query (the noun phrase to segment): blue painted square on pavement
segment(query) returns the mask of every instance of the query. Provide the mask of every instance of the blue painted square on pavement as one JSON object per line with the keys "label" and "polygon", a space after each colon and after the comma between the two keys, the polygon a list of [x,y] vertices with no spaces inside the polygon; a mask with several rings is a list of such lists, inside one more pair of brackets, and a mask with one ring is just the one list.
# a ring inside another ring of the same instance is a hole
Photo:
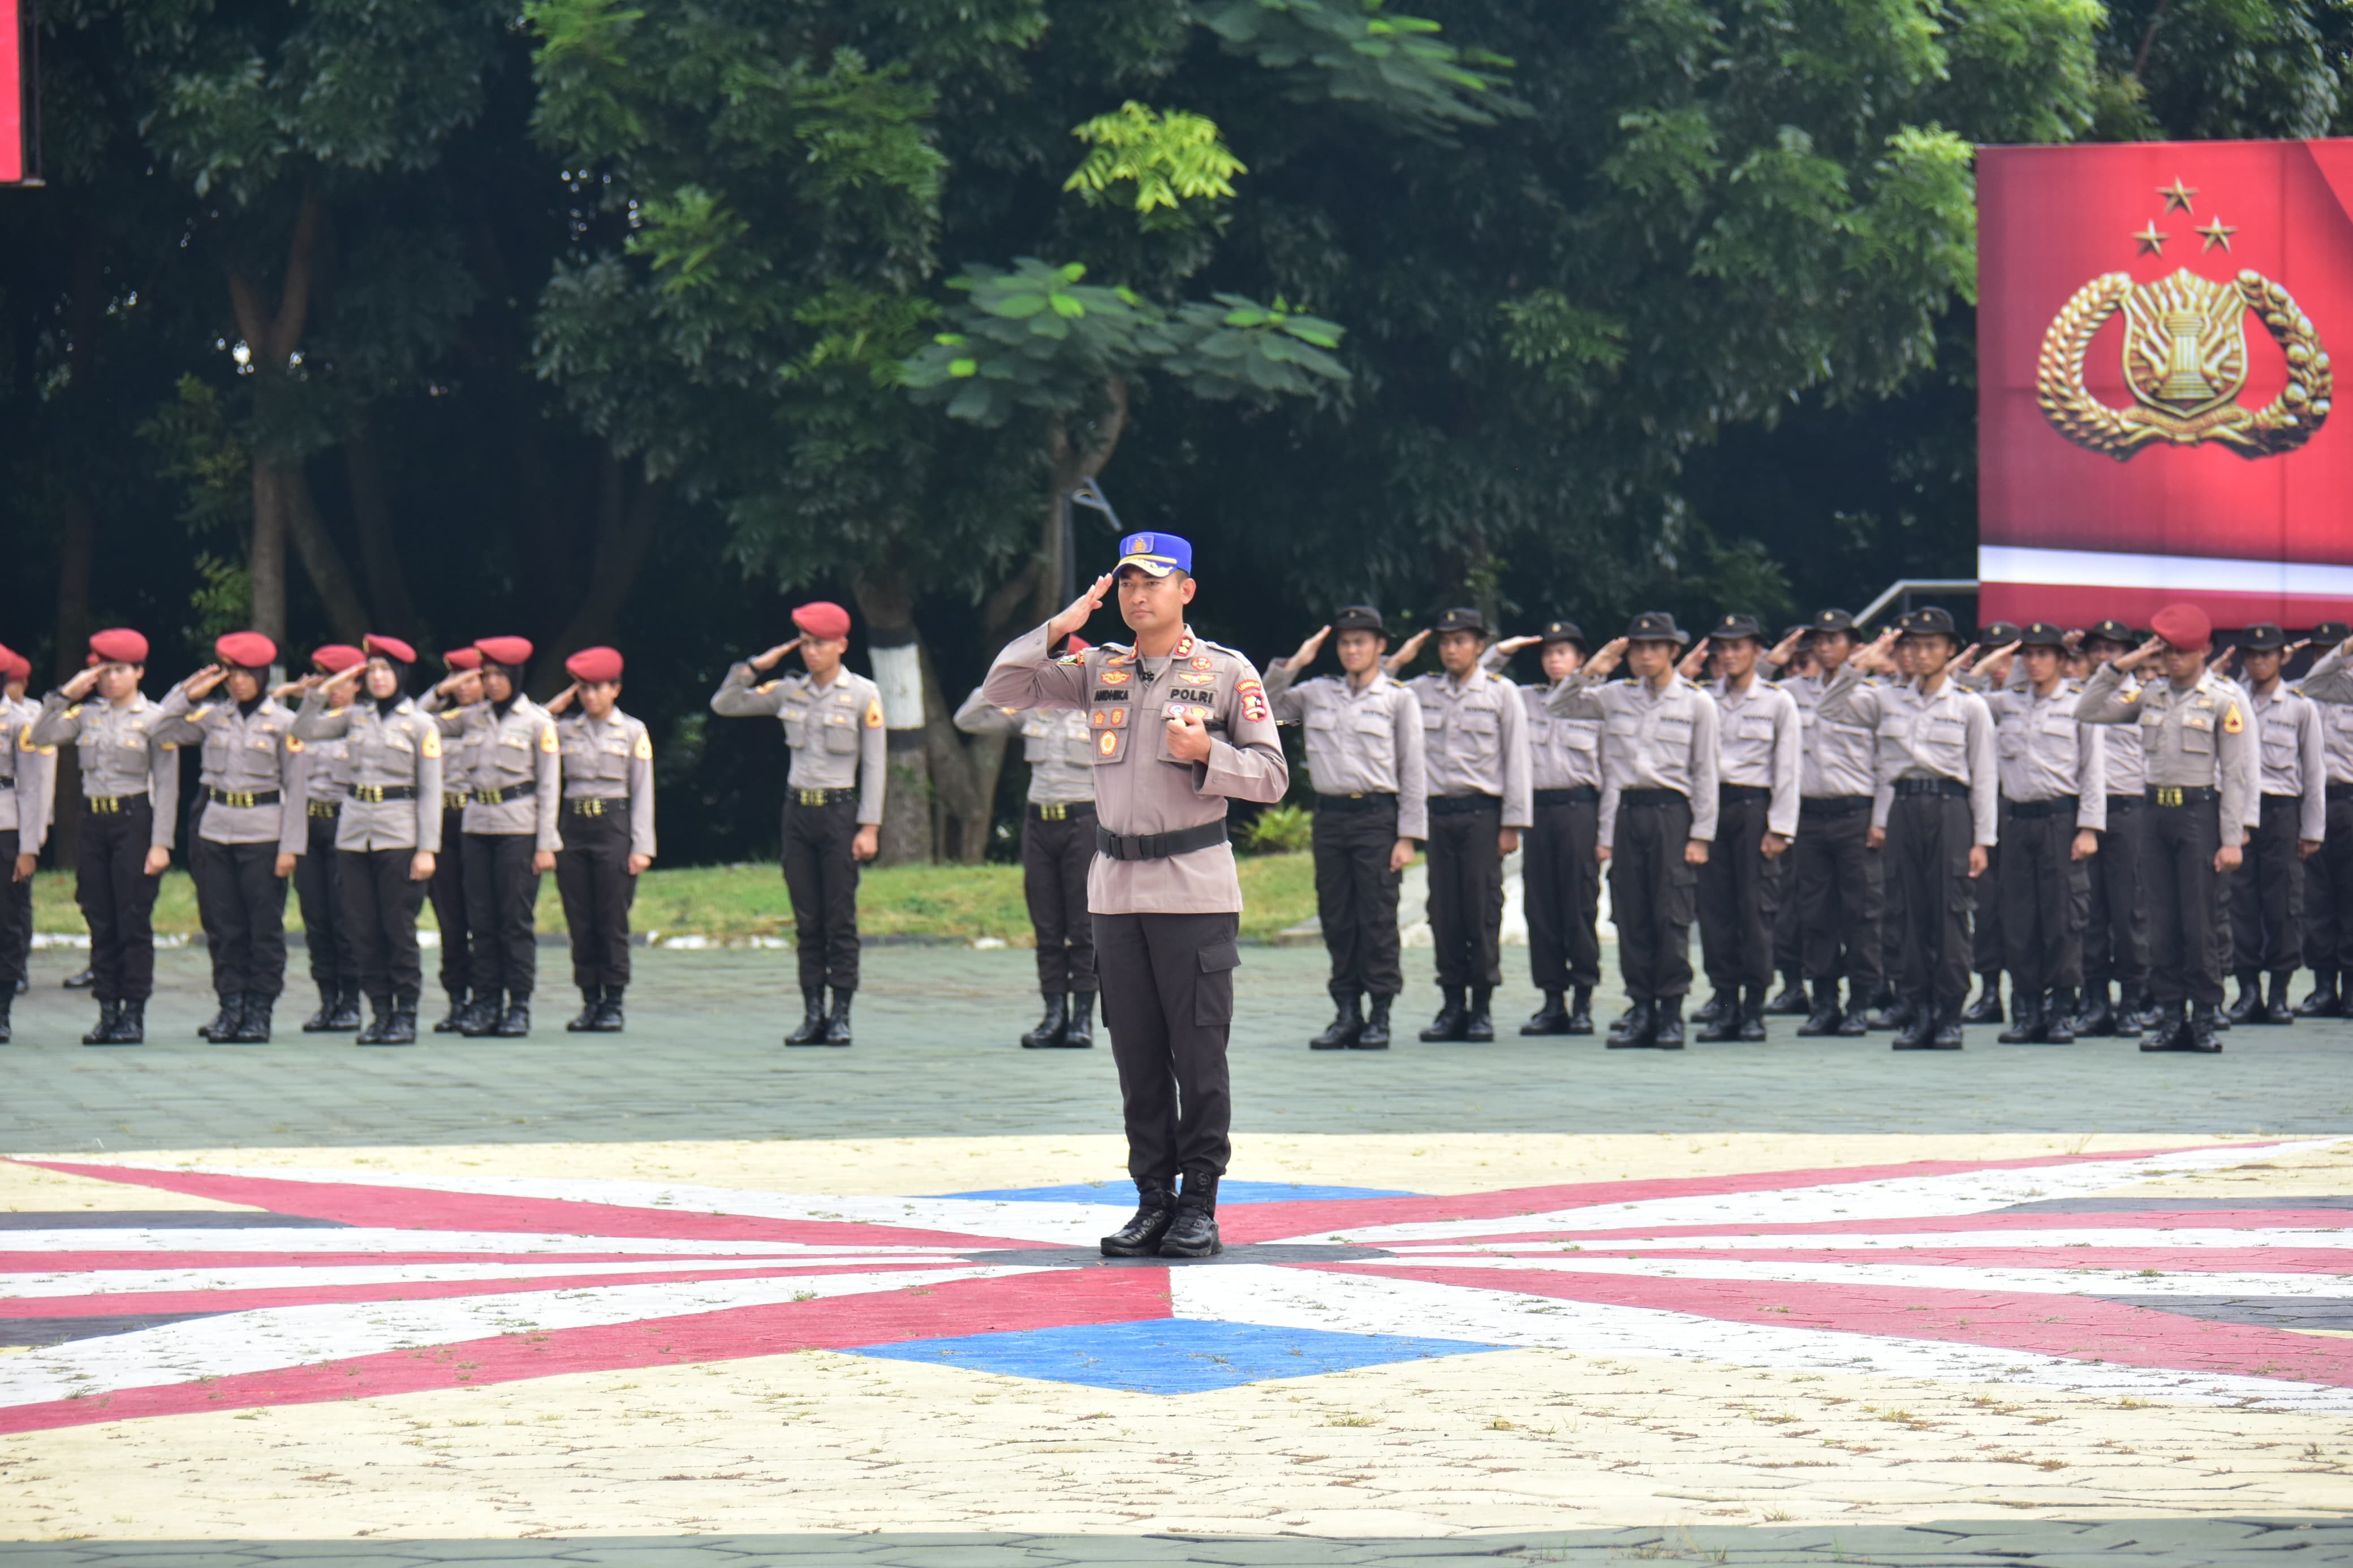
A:
{"label": "blue painted square on pavement", "polygon": [[[1219,1205],[1289,1202],[1386,1198],[1420,1195],[1408,1191],[1277,1182],[1221,1181],[1218,1189]],[[1019,1201],[1095,1203],[1127,1208],[1133,1204],[1135,1194],[1130,1183],[1104,1182],[932,1194],[938,1197]]]}
{"label": "blue painted square on pavement", "polygon": [[931,1339],[856,1348],[851,1353],[1127,1391],[1167,1394],[1206,1392],[1281,1378],[1310,1376],[1359,1367],[1508,1348],[1479,1342],[1353,1333],[1198,1320],[1166,1319]]}

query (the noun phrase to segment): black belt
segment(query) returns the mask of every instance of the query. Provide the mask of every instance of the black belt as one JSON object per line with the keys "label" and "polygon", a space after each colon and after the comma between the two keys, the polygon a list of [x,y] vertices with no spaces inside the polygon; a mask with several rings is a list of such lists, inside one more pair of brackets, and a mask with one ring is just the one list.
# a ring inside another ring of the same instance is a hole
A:
{"label": "black belt", "polygon": [[2147,803],[2144,795],[2111,795],[2106,797],[2106,809],[2110,817],[2139,810]]}
{"label": "black belt", "polygon": [[355,784],[349,786],[349,798],[364,803],[379,803],[414,800],[417,798],[417,789],[412,785],[363,785]]}
{"label": "black belt", "polygon": [[1027,813],[1034,821],[1057,822],[1093,816],[1096,807],[1092,801],[1066,803],[1027,803]]}
{"label": "black belt", "polygon": [[617,813],[625,813],[630,805],[630,796],[617,797],[567,797],[563,803],[565,811],[571,815],[594,817]]}
{"label": "black belt", "polygon": [[2325,785],[2325,798],[2329,801],[2353,800],[2353,783],[2329,783]]}
{"label": "black belt", "polygon": [[2301,807],[2302,797],[2296,795],[2282,794],[2266,792],[2260,796],[2260,800],[2264,806],[2289,807]]}
{"label": "black belt", "polygon": [[485,805],[501,805],[515,799],[534,795],[537,788],[535,780],[489,790],[475,790],[472,795],[473,803]]}
{"label": "black belt", "polygon": [[150,796],[144,794],[113,797],[84,796],[86,809],[94,814],[102,815],[119,815],[151,804]]}
{"label": "black belt", "polygon": [[1431,816],[1466,814],[1488,810],[1500,810],[1502,803],[1499,797],[1486,795],[1431,795],[1427,802],[1427,812]]}
{"label": "black belt", "polygon": [[1719,803],[1769,801],[1772,793],[1769,786],[1759,786],[1725,784],[1718,785]]}
{"label": "black belt", "polygon": [[0,788],[9,788],[14,787],[16,781],[14,777],[0,777]]}
{"label": "black belt", "polygon": [[1873,797],[1865,795],[1823,797],[1802,797],[1800,803],[1800,816],[1840,817],[1868,813],[1873,805]]}
{"label": "black belt", "polygon": [[1117,835],[1097,825],[1096,844],[1099,854],[1119,861],[1165,858],[1221,844],[1228,840],[1227,825],[1223,818],[1193,827],[1154,835]]}
{"label": "black belt", "polygon": [[789,803],[807,807],[812,807],[852,802],[858,798],[859,791],[854,787],[819,789],[797,788],[788,792]]}
{"label": "black belt", "polygon": [[1379,792],[1367,792],[1345,795],[1320,794],[1316,795],[1316,810],[1344,814],[1398,809],[1398,797],[1394,793]]}
{"label": "black belt", "polygon": [[259,792],[239,792],[228,791],[207,785],[205,789],[206,798],[209,803],[219,804],[231,808],[240,809],[280,805],[283,794],[277,790]]}
{"label": "black belt", "polygon": [[2220,800],[2220,790],[2210,786],[2174,786],[2150,785],[2147,793],[2147,799],[2155,805],[2168,808],[2214,804]]}
{"label": "black belt", "polygon": [[1561,788],[1535,790],[1533,796],[1534,804],[1540,805],[1557,805],[1574,804],[1594,804],[1599,802],[1601,794],[1597,787],[1586,785],[1574,785]]}
{"label": "black belt", "polygon": [[1688,796],[1680,791],[1662,788],[1638,788],[1622,790],[1619,797],[1620,809],[1655,809],[1688,804]]}
{"label": "black belt", "polygon": [[326,801],[313,799],[307,801],[307,816],[311,818],[332,820],[339,819],[342,803],[338,801]]}
{"label": "black belt", "polygon": [[2067,795],[2034,801],[2010,801],[2007,803],[2011,817],[2018,820],[2031,820],[2046,818],[2056,816],[2074,816],[2080,813],[2080,796]]}
{"label": "black belt", "polygon": [[1893,784],[1894,794],[1900,796],[1930,795],[1951,798],[1966,798],[1969,794],[1969,786],[1957,781],[1947,778],[1898,778]]}

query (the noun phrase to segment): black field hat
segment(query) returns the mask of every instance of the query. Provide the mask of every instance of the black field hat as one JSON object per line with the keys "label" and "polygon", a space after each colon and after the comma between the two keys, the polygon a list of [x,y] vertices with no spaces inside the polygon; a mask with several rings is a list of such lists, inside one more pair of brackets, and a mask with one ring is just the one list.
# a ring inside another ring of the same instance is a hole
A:
{"label": "black field hat", "polygon": [[1385,633],[1385,625],[1381,614],[1377,608],[1367,605],[1351,605],[1341,608],[1334,615],[1331,625],[1335,633],[1349,631],[1367,631],[1378,634]]}
{"label": "black field hat", "polygon": [[1990,648],[2004,646],[2020,638],[2021,634],[2021,628],[2015,624],[2005,621],[1996,621],[1982,627],[1976,639],[1980,646]]}
{"label": "black field hat", "polygon": [[2130,647],[2137,647],[2141,639],[2130,626],[2114,618],[2105,618],[2093,625],[2085,634],[2085,640],[2098,640]]}
{"label": "black field hat", "polygon": [[1762,640],[1762,627],[1755,616],[1742,614],[1727,614],[1720,618],[1708,635],[1713,639],[1736,639],[1744,638]]}
{"label": "black field hat", "polygon": [[2258,623],[2247,626],[2236,640],[2241,650],[2246,652],[2273,652],[2284,649],[2288,639],[2284,629],[2276,624]]}
{"label": "black field hat", "polygon": [[1456,607],[1444,610],[1434,622],[1434,630],[1440,634],[1451,632],[1471,632],[1484,636],[1488,629],[1482,612],[1474,607]]}
{"label": "black field hat", "polygon": [[2316,626],[2311,632],[2312,640],[2316,644],[2334,646],[2342,643],[2353,636],[2353,625],[2341,621],[2325,621]]}
{"label": "black field hat", "polygon": [[[1956,625],[1950,613],[1941,607],[1930,606],[1913,611],[1902,617],[1897,626],[1903,636],[1940,636],[1957,640],[1958,636]],[[2016,628],[2012,627],[2001,641],[2007,642],[2016,636]]]}
{"label": "black field hat", "polygon": [[1546,623],[1539,636],[1540,643],[1566,642],[1573,644],[1582,652],[1588,650],[1587,638],[1577,623],[1563,618]]}
{"label": "black field hat", "polygon": [[1671,641],[1680,646],[1689,643],[1689,634],[1677,626],[1671,614],[1663,612],[1642,612],[1633,617],[1625,635],[1628,641]]}
{"label": "black field hat", "polygon": [[2065,648],[2065,632],[2060,627],[2052,624],[2038,621],[2028,625],[2018,633],[2016,639],[2024,648],[2036,647]]}
{"label": "black field hat", "polygon": [[1830,608],[1817,611],[1807,624],[1807,629],[1818,632],[1855,632],[1856,628],[1853,617],[1843,609]]}

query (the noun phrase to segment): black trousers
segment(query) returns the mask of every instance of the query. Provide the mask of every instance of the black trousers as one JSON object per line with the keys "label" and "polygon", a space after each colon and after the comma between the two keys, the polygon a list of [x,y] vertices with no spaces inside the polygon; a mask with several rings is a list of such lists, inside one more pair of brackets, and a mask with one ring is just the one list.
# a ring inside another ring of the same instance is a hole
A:
{"label": "black trousers", "polygon": [[2108,801],[2108,823],[2100,851],[2088,864],[2088,904],[2084,942],[2084,973],[2086,985],[2104,988],[2112,981],[2123,988],[2125,998],[2135,999],[2148,979],[2149,961],[2147,869],[2152,819],[2144,796],[2111,795]]}
{"label": "black trousers", "polygon": [[445,809],[442,839],[444,852],[438,856],[427,889],[440,933],[438,981],[443,992],[454,994],[470,992],[473,975],[472,932],[466,894],[466,872],[462,808]]}
{"label": "black trousers", "polygon": [[2264,795],[2260,801],[2260,823],[2243,844],[2242,867],[2230,878],[2230,916],[2232,942],[2232,972],[2242,974],[2254,973],[2288,973],[2302,965],[2304,949],[2305,862],[2297,855],[2302,802],[2295,796]]}
{"label": "black trousers", "polygon": [[2323,848],[2305,863],[2306,919],[2304,936],[2306,962],[2316,972],[2353,973],[2353,796],[2328,799]]}
{"label": "black trousers", "polygon": [[858,828],[855,800],[846,799],[818,805],[803,805],[789,797],[784,808],[782,865],[795,921],[800,989],[807,994],[830,984],[838,992],[856,992],[860,976],[856,895],[860,870],[851,851]]}
{"label": "black trousers", "polygon": [[275,874],[277,843],[222,843],[204,841],[205,854],[194,859],[200,916],[206,936],[216,993],[224,996],[248,993],[274,998],[283,991],[287,955],[283,918],[288,883]]}
{"label": "black trousers", "polygon": [[1905,917],[1900,987],[1905,995],[1957,1003],[1967,995],[1973,963],[1971,916],[1976,903],[1974,884],[1968,872],[1973,830],[1969,801],[1965,797],[1927,795],[1898,795],[1892,805],[1884,850],[1901,885]]}
{"label": "black trousers", "polygon": [[1523,884],[1533,984],[1542,993],[1597,985],[1599,982],[1599,902],[1601,867],[1597,858],[1599,805],[1597,791],[1593,799],[1539,799],[1534,809],[1534,826],[1524,837]]}
{"label": "black trousers", "polygon": [[1395,796],[1368,796],[1362,800],[1321,803],[1314,815],[1312,847],[1319,921],[1330,963],[1329,989],[1335,994],[1397,995],[1402,989],[1400,936],[1398,920],[1401,875],[1388,868],[1398,834],[1398,808]]}
{"label": "black trousers", "polygon": [[493,995],[503,991],[512,1002],[528,1002],[535,987],[536,962],[535,907],[542,879],[532,868],[536,838],[531,834],[469,834],[463,836],[468,921],[471,935],[470,985],[477,994]]}
{"label": "black trousers", "polygon": [[99,1001],[146,1001],[153,989],[153,942],[152,918],[161,879],[145,874],[144,864],[153,836],[153,804],[140,796],[120,812],[84,812],[78,846],[77,900],[90,932],[94,998]]}
{"label": "black trousers", "polygon": [[[1773,953],[1776,971],[1782,973],[1803,973],[1804,931],[1799,902],[1796,891],[1797,877],[1794,858],[1785,859],[1784,884],[1775,918],[1773,931]],[[1790,847],[1793,854],[1796,847],[1794,841]]]}
{"label": "black trousers", "polygon": [[18,913],[19,922],[16,975],[21,978],[29,973],[29,959],[35,930],[35,911],[32,879],[11,882],[8,897]]}
{"label": "black trousers", "polygon": [[1997,884],[2006,961],[2017,994],[2031,997],[2056,988],[2077,989],[2084,983],[2083,940],[2090,900],[2090,864],[2072,859],[2077,813],[2071,808],[2047,816],[2009,816]]}
{"label": "black trousers", "polygon": [[26,977],[30,939],[30,914],[29,882],[13,882],[16,858],[19,852],[20,835],[17,829],[0,830],[0,866],[5,866],[6,878],[12,879],[5,889],[0,889],[0,1002],[13,996],[15,985]]}
{"label": "black trousers", "polygon": [[2000,889],[2003,849],[2011,839],[2010,805],[2005,799],[1997,805],[1997,845],[1988,849],[1988,863],[1984,876],[1989,896],[1974,900],[1973,933],[1971,968],[1979,974],[1996,973],[2006,967],[2009,947],[2003,930],[2004,909],[1996,889]]}
{"label": "black trousers", "polygon": [[2219,877],[2212,863],[2221,843],[2218,805],[2210,802],[2148,807],[2151,825],[2147,861],[2146,900],[2150,912],[2150,977],[2152,990],[2160,1003],[2192,1002],[2215,1005],[2222,1001],[2221,963],[2215,931],[2220,906]]}
{"label": "black trousers", "polygon": [[1087,897],[1087,877],[1095,851],[1096,812],[1091,803],[1068,805],[1060,820],[1042,819],[1034,806],[1026,808],[1021,851],[1025,898],[1036,941],[1036,964],[1041,994],[1090,993],[1097,989],[1097,961]]}
{"label": "black trousers", "polygon": [[325,994],[357,988],[357,970],[341,906],[340,861],[333,843],[340,822],[336,816],[309,816],[306,852],[297,859],[292,881],[305,930],[309,973],[315,984]]}
{"label": "black trousers", "polygon": [[1233,1012],[1233,972],[1239,963],[1239,912],[1176,914],[1098,914],[1093,917],[1105,1017],[1120,1082],[1132,1177],[1170,1183],[1182,1172],[1223,1174],[1229,1160],[1231,1099],[1227,1051]]}
{"label": "black trousers", "polygon": [[1784,905],[1796,910],[1796,924],[1801,934],[1800,965],[1807,979],[1820,983],[1847,979],[1854,1000],[1866,1003],[1883,984],[1884,899],[1882,855],[1869,848],[1870,796],[1801,801],[1799,835],[1791,846],[1795,896]]}
{"label": "black trousers", "polygon": [[1436,950],[1436,979],[1440,986],[1498,986],[1501,983],[1500,935],[1504,899],[1503,862],[1499,852],[1501,800],[1480,796],[1472,809],[1440,811],[1440,797],[1432,797],[1429,819],[1427,912]]}
{"label": "black trousers", "polygon": [[1773,943],[1786,860],[1767,861],[1761,848],[1767,824],[1768,800],[1743,795],[1720,800],[1719,826],[1706,863],[1699,868],[1696,887],[1705,973],[1716,991],[1769,986],[1774,975]]}
{"label": "black trousers", "polygon": [[1694,916],[1698,870],[1684,860],[1692,823],[1690,802],[1672,792],[1660,792],[1667,797],[1658,804],[1630,804],[1621,799],[1616,815],[1609,879],[1622,975],[1630,1001],[1646,1002],[1680,997],[1689,992],[1692,977],[1689,950],[1690,928]]}
{"label": "black trousers", "polygon": [[638,880],[627,868],[631,839],[627,805],[592,816],[566,810],[562,819],[563,847],[557,851],[554,873],[570,937],[574,982],[582,990],[626,987],[631,979],[629,915]]}
{"label": "black trousers", "polygon": [[415,922],[426,896],[426,884],[409,878],[415,849],[401,847],[369,850],[338,850],[338,886],[360,990],[373,1000],[393,998],[413,1008],[422,988],[422,968]]}

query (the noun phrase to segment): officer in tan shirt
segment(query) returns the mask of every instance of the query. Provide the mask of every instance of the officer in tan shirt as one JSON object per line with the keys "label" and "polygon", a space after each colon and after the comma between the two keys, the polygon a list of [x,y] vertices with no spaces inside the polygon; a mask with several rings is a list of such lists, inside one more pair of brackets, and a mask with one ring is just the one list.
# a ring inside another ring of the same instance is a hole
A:
{"label": "officer in tan shirt", "polygon": [[1520,1027],[1522,1037],[1592,1035],[1591,994],[1599,979],[1598,910],[1601,867],[1597,853],[1603,770],[1600,721],[1554,716],[1546,703],[1553,687],[1584,664],[1589,650],[1577,623],[1556,618],[1536,634],[1505,638],[1489,651],[1485,667],[1501,675],[1514,654],[1525,647],[1537,646],[1545,680],[1519,686],[1531,763],[1532,823],[1524,841],[1523,884],[1531,977],[1545,1002]]}
{"label": "officer in tan shirt", "polygon": [[1723,616],[1702,644],[1720,659],[1724,675],[1707,688],[1718,711],[1718,826],[1707,862],[1700,868],[1696,889],[1706,973],[1720,1006],[1697,1036],[1703,1042],[1763,1042],[1778,906],[1786,891],[1788,850],[1798,831],[1800,809],[1800,721],[1794,700],[1758,669],[1763,646],[1761,626],[1754,616],[1735,613]]}
{"label": "officer in tan shirt", "polygon": [[[1244,656],[1198,637],[1185,621],[1196,590],[1189,542],[1168,533],[1134,533],[1123,539],[1118,564],[1051,621],[1009,644],[998,656],[981,688],[986,700],[1006,709],[1086,707],[1094,738],[1099,822],[1089,897],[1139,1209],[1127,1224],[1101,1243],[1106,1256],[1208,1256],[1222,1250],[1215,1217],[1217,1186],[1229,1161],[1231,1109],[1227,1052],[1241,896],[1225,823],[1229,799],[1276,802],[1288,787],[1288,772],[1261,677]],[[1077,632],[1113,590],[1135,646],[1107,645],[1054,660],[1048,652],[1060,638]]]}
{"label": "officer in tan shirt", "polygon": [[625,1027],[624,997],[631,974],[629,913],[638,879],[656,856],[653,750],[646,724],[617,709],[625,660],[614,647],[594,647],[573,653],[565,663],[574,683],[547,705],[556,721],[562,778],[563,827],[554,871],[570,935],[574,976],[584,1000],[583,1012],[566,1024],[567,1032],[618,1033]]}
{"label": "officer in tan shirt", "polygon": [[[302,743],[307,762],[301,807],[305,823],[304,847],[295,863],[291,879],[302,920],[309,971],[320,997],[319,1009],[301,1025],[304,1034],[356,1031],[361,1026],[361,991],[350,936],[343,920],[335,835],[350,782],[346,738]],[[361,666],[365,657],[358,647],[331,643],[313,649],[311,671],[322,679]],[[272,692],[280,702],[299,703],[313,682],[297,679]]]}
{"label": "officer in tan shirt", "polygon": [[30,662],[11,649],[0,646],[0,677],[6,684],[0,695],[0,866],[12,875],[0,880],[0,1045],[11,1040],[10,1011],[16,993],[26,985],[32,922],[30,887],[46,834],[54,787],[55,751],[35,743],[29,731],[39,710],[22,698],[22,687],[30,678]]}

